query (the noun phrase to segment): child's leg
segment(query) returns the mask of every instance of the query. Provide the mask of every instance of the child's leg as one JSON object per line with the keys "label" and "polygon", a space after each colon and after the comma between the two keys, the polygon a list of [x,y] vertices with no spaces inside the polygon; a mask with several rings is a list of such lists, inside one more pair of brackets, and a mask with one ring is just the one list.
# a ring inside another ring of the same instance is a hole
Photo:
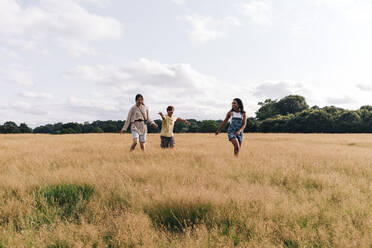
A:
{"label": "child's leg", "polygon": [[145,142],[140,142],[140,147],[142,151],[145,151]]}
{"label": "child's leg", "polygon": [[138,139],[135,138],[134,137],[133,142],[130,148],[130,151],[133,151],[135,148],[137,144],[138,140]]}
{"label": "child's leg", "polygon": [[133,142],[130,148],[130,151],[133,151],[135,148],[138,142],[139,136],[139,134],[137,132],[133,131],[132,132],[132,136]]}
{"label": "child's leg", "polygon": [[142,135],[139,135],[139,139],[140,145],[142,151],[145,151],[145,146],[146,138],[146,134]]}
{"label": "child's leg", "polygon": [[239,154],[240,146],[239,142],[237,138],[234,138],[230,140],[234,147],[234,155],[237,157]]}

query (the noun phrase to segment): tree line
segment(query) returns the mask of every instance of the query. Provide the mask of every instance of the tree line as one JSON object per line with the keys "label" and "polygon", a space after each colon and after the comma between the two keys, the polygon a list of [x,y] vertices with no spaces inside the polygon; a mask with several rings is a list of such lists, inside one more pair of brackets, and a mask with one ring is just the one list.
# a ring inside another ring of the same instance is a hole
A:
{"label": "tree line", "polygon": [[[295,95],[290,95],[278,100],[267,99],[263,102],[258,102],[259,108],[254,117],[247,118],[247,125],[244,132],[276,132],[299,133],[372,133],[372,106],[368,105],[360,107],[358,110],[348,110],[332,106],[326,106],[321,108],[317,106],[309,107],[303,96]],[[125,121],[117,120],[102,121],[98,120],[93,122],[75,123],[77,122],[48,124],[31,129],[25,123],[21,123],[18,127],[16,123],[9,121],[0,126],[0,133],[34,133],[57,134],[98,133],[119,133]],[[182,122],[176,122],[174,128],[174,133],[212,133],[216,131],[222,120],[206,120],[200,121],[193,119],[188,119],[190,125],[188,126]],[[159,133],[161,126],[161,120],[159,119],[154,121],[158,124],[159,130],[149,126],[148,133]],[[224,126],[223,132],[227,131],[228,126]]]}

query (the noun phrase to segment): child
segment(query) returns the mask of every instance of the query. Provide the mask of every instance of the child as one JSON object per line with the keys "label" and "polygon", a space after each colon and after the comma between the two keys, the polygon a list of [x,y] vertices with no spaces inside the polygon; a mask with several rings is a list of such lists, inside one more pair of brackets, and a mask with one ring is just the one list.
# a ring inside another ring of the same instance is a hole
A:
{"label": "child", "polygon": [[167,115],[164,116],[162,112],[159,112],[160,117],[161,115],[162,120],[161,137],[160,135],[161,141],[161,148],[173,148],[175,144],[175,142],[173,134],[173,129],[175,121],[181,121],[188,125],[191,125],[188,121],[181,118],[178,118],[173,116],[174,108],[173,106],[168,106],[166,110],[167,110]]}
{"label": "child", "polygon": [[150,118],[148,109],[145,105],[143,96],[141,94],[137,94],[135,97],[136,104],[129,110],[128,116],[120,132],[122,134],[128,129],[130,123],[131,127],[133,142],[130,148],[130,152],[134,150],[136,146],[138,141],[140,142],[140,146],[141,150],[145,151],[145,147],[147,131],[147,127],[146,122],[150,123],[156,128],[158,128],[157,124]]}
{"label": "child", "polygon": [[230,118],[230,125],[228,129],[228,138],[234,146],[234,154],[237,158],[238,157],[240,148],[242,144],[243,138],[243,132],[246,125],[246,113],[245,113],[242,101],[238,98],[235,98],[232,103],[232,108],[227,114],[224,121],[223,121],[218,129],[215,133],[217,136],[223,127],[227,122]]}

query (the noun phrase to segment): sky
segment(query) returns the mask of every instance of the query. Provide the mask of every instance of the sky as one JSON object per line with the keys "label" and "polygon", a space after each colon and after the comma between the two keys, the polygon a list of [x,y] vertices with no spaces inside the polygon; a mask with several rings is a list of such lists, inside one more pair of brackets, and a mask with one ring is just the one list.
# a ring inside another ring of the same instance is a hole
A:
{"label": "sky", "polygon": [[258,103],[268,98],[277,99],[293,94],[303,95],[309,105],[328,106],[332,105],[348,109],[357,109],[364,105],[372,105],[372,72],[371,68],[372,48],[372,1],[366,0],[155,0],[0,0],[0,124],[6,121],[25,122],[33,127],[43,124],[61,122],[79,122],[99,120],[124,120],[136,94],[141,93],[153,119],[159,118],[157,113],[165,110],[168,105],[173,105],[177,116],[189,119],[223,119],[230,108],[232,100],[237,97],[242,99],[248,115],[254,117],[259,107]]}

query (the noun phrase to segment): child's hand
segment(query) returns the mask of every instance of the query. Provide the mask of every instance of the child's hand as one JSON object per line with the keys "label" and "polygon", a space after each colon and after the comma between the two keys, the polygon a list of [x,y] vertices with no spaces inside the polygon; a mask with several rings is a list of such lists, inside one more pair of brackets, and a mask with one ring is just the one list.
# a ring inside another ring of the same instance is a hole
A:
{"label": "child's hand", "polygon": [[161,116],[164,114],[161,112],[157,113]]}
{"label": "child's hand", "polygon": [[241,132],[239,129],[236,133],[237,136],[239,136]]}
{"label": "child's hand", "polygon": [[158,125],[155,123],[153,123],[153,126],[156,128],[158,128]]}
{"label": "child's hand", "polygon": [[218,129],[215,133],[215,135],[218,135],[219,133]]}

